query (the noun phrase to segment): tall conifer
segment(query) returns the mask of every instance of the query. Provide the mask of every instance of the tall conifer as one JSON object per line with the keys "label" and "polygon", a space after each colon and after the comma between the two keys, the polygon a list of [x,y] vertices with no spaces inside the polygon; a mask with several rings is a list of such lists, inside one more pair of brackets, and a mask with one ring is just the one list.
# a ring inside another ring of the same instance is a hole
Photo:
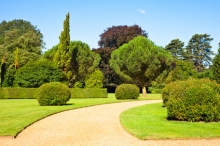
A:
{"label": "tall conifer", "polygon": [[66,16],[66,20],[65,18],[63,26],[64,30],[61,33],[60,37],[59,38],[60,42],[59,43],[57,52],[56,52],[54,60],[58,67],[66,74],[68,79],[72,75],[68,75],[71,74],[70,69],[71,56],[70,53],[70,34],[69,17],[69,12]]}

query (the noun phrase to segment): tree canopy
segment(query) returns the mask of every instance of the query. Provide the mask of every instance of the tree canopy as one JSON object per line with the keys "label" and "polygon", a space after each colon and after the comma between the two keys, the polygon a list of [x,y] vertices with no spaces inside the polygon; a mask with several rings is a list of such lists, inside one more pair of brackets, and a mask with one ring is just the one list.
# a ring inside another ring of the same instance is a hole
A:
{"label": "tree canopy", "polygon": [[115,72],[114,70],[110,68],[109,62],[112,51],[116,49],[125,43],[127,43],[135,37],[137,36],[141,36],[148,37],[148,35],[142,28],[137,25],[130,26],[124,25],[120,25],[122,26],[113,26],[108,28],[100,35],[100,39],[98,43],[100,47],[101,48],[95,49],[93,49],[93,51],[99,54],[101,58],[101,60],[99,66],[100,69],[104,75],[104,82],[103,80],[104,87],[107,87],[108,89],[117,87],[121,82],[119,77]]}
{"label": "tree canopy", "polygon": [[137,36],[132,40],[128,43],[123,45],[116,50],[113,51],[111,55],[110,65],[120,77],[124,79],[125,81],[130,82],[135,84],[143,89],[143,93],[146,93],[145,86],[149,86],[153,80],[155,80],[157,76],[163,72],[171,63],[172,57],[170,53],[166,51],[162,48],[157,46],[150,40],[145,37],[141,36]]}
{"label": "tree canopy", "polygon": [[135,37],[141,35],[147,37],[148,34],[137,25],[130,26],[124,25],[120,26],[114,26],[107,28],[108,29],[103,31],[105,32],[100,35],[100,41],[99,39],[98,44],[101,48],[104,47],[109,47],[113,48],[114,47],[118,48],[119,47],[125,43],[127,43]]}
{"label": "tree canopy", "polygon": [[12,20],[12,21],[5,22],[7,21],[2,21],[0,24],[0,57],[1,59],[5,53],[6,55],[7,64],[11,65],[14,61],[14,52],[18,47],[19,51],[19,55],[20,59],[19,61],[19,65],[22,66],[28,62],[28,61],[37,60],[41,54],[43,47],[44,49],[43,35],[37,27],[32,25],[30,22],[23,20]]}
{"label": "tree canopy", "polygon": [[213,39],[214,38],[210,38],[210,35],[204,34],[196,34],[194,35],[193,35],[188,44],[186,47],[186,53],[185,58],[189,61],[193,62],[194,64],[195,69],[199,72],[203,71],[203,69],[211,64],[212,60],[211,56],[214,55],[213,51],[211,51],[212,45],[211,47],[210,43]]}
{"label": "tree canopy", "polygon": [[178,39],[175,39],[171,41],[165,48],[167,51],[171,52],[172,56],[177,59],[183,59],[184,57],[184,49],[183,51],[184,42],[182,42]]}
{"label": "tree canopy", "polygon": [[84,82],[87,75],[91,74],[98,66],[101,58],[100,57],[97,53],[93,52],[92,51],[87,44],[80,41],[71,41],[70,43],[71,61],[72,77],[71,78],[72,83],[77,81]]}

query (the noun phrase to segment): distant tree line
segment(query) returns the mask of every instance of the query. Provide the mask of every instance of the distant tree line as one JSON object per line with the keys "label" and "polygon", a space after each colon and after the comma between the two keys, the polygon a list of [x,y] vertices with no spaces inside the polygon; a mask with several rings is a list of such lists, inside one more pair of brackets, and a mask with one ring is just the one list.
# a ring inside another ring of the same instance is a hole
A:
{"label": "distant tree line", "polygon": [[123,83],[129,83],[136,84],[142,91],[145,95],[147,89],[152,92],[156,92],[163,88],[167,83],[179,80],[185,80],[189,78],[209,78],[215,80],[220,84],[220,68],[219,57],[220,49],[215,56],[210,43],[213,39],[207,34],[194,34],[186,46],[178,39],[174,39],[163,48],[158,46],[149,39],[147,32],[137,25],[130,26],[124,25],[108,27],[101,35],[98,42],[99,48],[90,49],[89,45],[83,42],[71,40],[70,33],[70,14],[68,13],[63,24],[63,30],[59,37],[59,42],[42,54],[42,49],[44,49],[43,35],[37,27],[33,26],[30,22],[23,20],[2,21],[0,24],[0,44],[1,70],[1,87],[31,87],[36,88],[45,83],[54,81],[58,81],[66,84],[70,87],[81,88],[108,88],[108,92],[113,92],[117,86]]}

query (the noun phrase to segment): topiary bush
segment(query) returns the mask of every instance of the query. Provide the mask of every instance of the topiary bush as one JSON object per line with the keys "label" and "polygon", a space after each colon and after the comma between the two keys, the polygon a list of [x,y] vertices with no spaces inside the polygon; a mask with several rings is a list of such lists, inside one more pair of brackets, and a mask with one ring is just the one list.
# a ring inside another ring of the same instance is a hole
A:
{"label": "topiary bush", "polygon": [[168,118],[169,119],[179,120],[184,121],[203,121],[207,122],[214,121],[220,121],[220,85],[215,82],[208,79],[190,79],[186,81],[180,81],[176,83],[175,82],[168,85],[167,90],[167,94],[169,97],[166,103]]}
{"label": "topiary bush", "polygon": [[41,106],[52,105],[64,105],[69,100],[71,96],[71,92],[69,88],[65,85],[59,82],[52,82],[50,83],[46,83],[40,86],[37,90],[36,97],[38,101]]}
{"label": "topiary bush", "polygon": [[130,84],[123,84],[119,85],[116,89],[115,93],[115,97],[118,99],[136,99],[138,98],[140,93],[139,89],[136,85]]}

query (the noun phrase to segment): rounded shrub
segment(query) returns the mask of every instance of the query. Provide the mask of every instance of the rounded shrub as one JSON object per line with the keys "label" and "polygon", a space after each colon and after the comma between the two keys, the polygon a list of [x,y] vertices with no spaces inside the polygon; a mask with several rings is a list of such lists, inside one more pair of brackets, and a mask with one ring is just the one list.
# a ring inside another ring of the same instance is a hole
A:
{"label": "rounded shrub", "polygon": [[59,82],[52,82],[50,83],[46,83],[40,86],[37,90],[36,97],[38,101],[41,106],[54,105],[64,105],[69,100],[71,96],[71,92],[69,88],[65,85]]}
{"label": "rounded shrub", "polygon": [[139,89],[136,85],[130,84],[122,84],[120,85],[116,88],[115,95],[117,99],[137,99],[139,97],[140,91],[139,93]]}
{"label": "rounded shrub", "polygon": [[[165,89],[162,91],[166,91],[169,98],[167,98],[166,105],[167,109],[168,119],[180,120],[185,121],[203,121],[207,122],[214,121],[219,121],[220,119],[220,85],[215,82],[208,79],[190,79],[186,81],[180,81],[172,83],[168,85],[167,90]],[[164,92],[163,95],[164,97]]]}

